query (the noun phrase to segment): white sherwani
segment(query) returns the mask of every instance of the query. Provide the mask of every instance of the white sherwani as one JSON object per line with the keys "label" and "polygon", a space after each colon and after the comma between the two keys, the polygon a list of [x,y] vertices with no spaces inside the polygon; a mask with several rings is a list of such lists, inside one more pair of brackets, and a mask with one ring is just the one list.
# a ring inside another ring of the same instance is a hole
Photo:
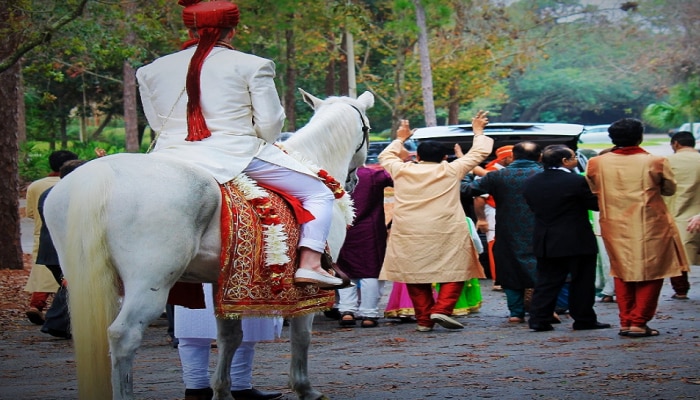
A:
{"label": "white sherwani", "polygon": [[213,136],[200,141],[189,142],[184,139],[187,135],[186,108],[188,97],[185,88],[186,75],[190,60],[197,46],[193,47],[160,58],[149,64],[138,69],[136,73],[144,111],[150,126],[158,135],[154,151],[191,162],[211,172],[216,180],[221,183],[228,181],[241,172],[256,157],[268,162],[311,175],[310,171],[272,145],[281,132],[285,116],[274,83],[275,67],[273,62],[263,58],[222,47],[214,47],[201,68],[201,105],[206,123]]}

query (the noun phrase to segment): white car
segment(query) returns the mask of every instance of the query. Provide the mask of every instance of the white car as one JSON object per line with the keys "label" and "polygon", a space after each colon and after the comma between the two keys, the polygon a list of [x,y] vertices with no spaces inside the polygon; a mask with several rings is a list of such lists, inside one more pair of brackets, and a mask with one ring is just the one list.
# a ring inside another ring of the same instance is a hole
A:
{"label": "white car", "polygon": [[692,131],[691,130],[691,125],[690,123],[686,123],[682,125],[681,126],[678,130],[679,131],[683,131],[692,132],[694,137],[695,137],[696,140],[700,140],[700,122],[696,122],[692,124]]}
{"label": "white car", "polygon": [[585,126],[583,131],[579,137],[579,143],[585,144],[600,143],[608,144],[612,145],[612,142],[608,134],[608,130],[610,123],[605,125],[597,125]]}
{"label": "white car", "polygon": [[[486,136],[495,140],[492,154],[488,157],[485,163],[495,158],[495,151],[502,146],[511,145],[524,141],[531,141],[539,144],[542,148],[552,144],[563,144],[577,151],[578,137],[583,134],[584,126],[576,124],[554,123],[529,123],[525,122],[511,123],[489,123],[484,130]],[[441,142],[451,150],[455,143],[459,143],[462,149],[466,151],[471,147],[473,140],[472,128],[470,124],[453,125],[417,128],[412,137],[417,143],[427,140]],[[578,150],[579,160],[579,167],[581,171],[585,170],[588,157]],[[450,160],[455,157],[451,155]]]}

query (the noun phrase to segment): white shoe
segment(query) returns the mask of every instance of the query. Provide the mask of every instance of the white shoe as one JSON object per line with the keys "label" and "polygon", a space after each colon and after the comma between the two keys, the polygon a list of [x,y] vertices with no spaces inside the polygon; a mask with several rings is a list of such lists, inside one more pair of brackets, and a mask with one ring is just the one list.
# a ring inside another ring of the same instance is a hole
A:
{"label": "white shoe", "polygon": [[430,320],[436,323],[447,329],[462,329],[465,327],[461,323],[450,317],[446,315],[442,314],[430,314]]}
{"label": "white shoe", "polygon": [[342,279],[326,275],[307,269],[300,269],[295,272],[294,279],[294,283],[297,285],[315,285],[322,289],[333,289],[343,285],[344,284]]}

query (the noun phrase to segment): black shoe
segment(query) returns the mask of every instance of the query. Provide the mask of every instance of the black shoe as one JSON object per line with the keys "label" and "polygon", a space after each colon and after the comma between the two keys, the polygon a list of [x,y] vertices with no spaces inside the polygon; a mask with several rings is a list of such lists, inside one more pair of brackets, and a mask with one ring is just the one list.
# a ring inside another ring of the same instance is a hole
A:
{"label": "black shoe", "polygon": [[43,333],[45,333],[55,337],[57,337],[65,339],[71,339],[72,335],[68,332],[61,330],[52,329],[44,327],[43,327],[39,330]]}
{"label": "black shoe", "polygon": [[235,400],[272,400],[279,399],[284,395],[280,392],[264,392],[260,391],[255,388],[248,389],[235,391],[230,391]]}
{"label": "black shoe", "polygon": [[551,324],[547,323],[537,324],[539,323],[529,323],[529,328],[537,332],[551,331],[555,329],[553,327]]}
{"label": "black shoe", "polygon": [[606,329],[611,327],[611,325],[610,324],[597,322],[591,323],[582,323],[574,322],[572,326],[574,330],[585,330]]}
{"label": "black shoe", "polygon": [[36,325],[42,325],[45,323],[44,314],[39,310],[37,308],[31,307],[25,314],[29,320],[31,322]]}
{"label": "black shoe", "polygon": [[213,390],[210,388],[204,388],[200,389],[185,389],[185,396],[184,400],[210,400],[213,396]]}
{"label": "black shoe", "polygon": [[338,309],[339,308],[330,308],[332,309],[323,312],[325,317],[334,320],[338,320],[341,318],[341,314]]}

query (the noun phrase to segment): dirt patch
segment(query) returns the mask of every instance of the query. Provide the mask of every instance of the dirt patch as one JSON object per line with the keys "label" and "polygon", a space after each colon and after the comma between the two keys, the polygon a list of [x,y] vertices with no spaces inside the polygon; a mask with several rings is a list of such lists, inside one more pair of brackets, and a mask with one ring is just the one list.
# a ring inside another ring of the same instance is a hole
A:
{"label": "dirt patch", "polygon": [[32,263],[31,254],[24,254],[23,257],[24,268],[20,270],[0,269],[0,291],[3,295],[0,299],[0,320],[4,321],[3,326],[4,330],[17,329],[19,321],[25,318],[24,312],[28,306],[30,294],[24,290],[30,271]]}

